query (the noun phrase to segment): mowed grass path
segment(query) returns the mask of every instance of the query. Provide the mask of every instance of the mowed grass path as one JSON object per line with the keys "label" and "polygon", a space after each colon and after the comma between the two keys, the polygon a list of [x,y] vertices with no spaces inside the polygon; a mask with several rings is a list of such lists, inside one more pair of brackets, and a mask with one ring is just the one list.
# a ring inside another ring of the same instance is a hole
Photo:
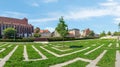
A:
{"label": "mowed grass path", "polygon": [[[95,60],[104,50],[108,50],[107,51],[105,54],[99,61],[96,65],[100,67],[115,67],[116,51],[116,50],[120,50],[120,47],[116,47],[116,43],[119,43],[120,45],[120,42],[118,42],[115,40],[105,40],[96,39],[92,40],[84,40],[76,41],[64,42],[64,47],[62,42],[52,42],[47,44],[33,43],[0,43],[0,46],[6,44],[7,44],[7,45],[0,47],[0,51],[2,48],[6,48],[6,50],[4,50],[4,51],[0,53],[0,59],[4,58],[7,54],[9,54],[10,50],[11,52],[15,46],[18,45],[18,47],[11,57],[10,58],[6,63],[4,66],[5,67],[48,67],[53,65],[60,64],[67,62],[71,60],[74,60],[76,58],[81,58],[91,60]],[[85,61],[79,60],[74,62],[73,62],[62,67],[85,67],[90,63]],[[24,52],[24,44],[26,47],[28,58],[28,60],[33,59],[37,61],[25,61]],[[40,59],[43,57],[41,56],[40,56],[38,52],[33,49],[32,45],[35,46],[36,49],[48,58],[44,59]],[[65,55],[65,56],[59,57],[56,56],[51,53],[50,53],[43,49],[40,47],[42,47],[58,55],[64,55]],[[112,44],[109,48],[108,46],[111,42]],[[10,45],[12,45],[11,47],[7,47]],[[84,55],[87,53],[89,53],[88,55]],[[53,49],[53,47],[56,48],[56,49]],[[64,50],[62,51],[58,51],[60,50]],[[74,54],[69,54],[71,53],[73,53]],[[64,54],[68,54],[69,55],[66,55]],[[102,47],[98,48],[100,46]],[[84,51],[79,51],[82,50]],[[41,60],[36,60],[39,59]],[[100,45],[104,45],[102,46]],[[56,50],[57,48],[58,50]],[[87,48],[89,49],[86,49]],[[96,49],[97,48],[99,49]],[[84,49],[86,50],[83,50]]]}

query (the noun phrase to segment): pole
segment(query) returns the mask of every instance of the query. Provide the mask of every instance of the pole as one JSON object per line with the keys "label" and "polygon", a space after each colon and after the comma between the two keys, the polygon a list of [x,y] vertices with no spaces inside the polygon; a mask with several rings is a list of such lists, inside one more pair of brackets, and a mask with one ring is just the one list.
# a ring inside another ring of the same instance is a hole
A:
{"label": "pole", "polygon": [[120,38],[120,33],[119,35],[120,31],[120,22],[118,25],[118,42]]}
{"label": "pole", "polygon": [[[15,40],[15,31],[14,32],[14,42]],[[15,25],[14,28],[15,29]]]}

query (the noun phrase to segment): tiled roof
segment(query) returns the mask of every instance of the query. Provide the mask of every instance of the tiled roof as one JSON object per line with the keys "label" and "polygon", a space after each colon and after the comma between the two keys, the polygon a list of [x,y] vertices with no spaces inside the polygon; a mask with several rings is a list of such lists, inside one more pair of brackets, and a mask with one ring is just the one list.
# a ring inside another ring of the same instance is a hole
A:
{"label": "tiled roof", "polygon": [[47,30],[40,30],[40,33],[49,33],[51,31]]}
{"label": "tiled roof", "polygon": [[24,25],[28,24],[28,20],[26,18],[22,19],[11,18],[7,17],[0,17],[0,22],[10,23],[17,24],[26,24]]}

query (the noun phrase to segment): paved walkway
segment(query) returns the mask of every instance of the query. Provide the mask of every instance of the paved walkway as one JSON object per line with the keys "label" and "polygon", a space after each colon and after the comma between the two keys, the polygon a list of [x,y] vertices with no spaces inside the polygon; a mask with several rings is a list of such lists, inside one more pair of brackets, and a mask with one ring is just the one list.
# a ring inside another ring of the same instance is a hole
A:
{"label": "paved walkway", "polygon": [[116,43],[116,47],[119,47],[119,43]]}
{"label": "paved walkway", "polygon": [[7,49],[4,48],[0,50],[0,53],[4,51],[5,50]]}
{"label": "paved walkway", "polygon": [[26,48],[26,45],[24,45],[24,51],[23,55],[25,59],[25,61],[28,61],[28,59],[29,61],[28,56]]}
{"label": "paved walkway", "polygon": [[116,52],[116,58],[115,67],[120,67],[120,53],[118,49]]}
{"label": "paved walkway", "polygon": [[58,51],[63,52],[72,50],[73,49],[68,49],[62,50],[55,47],[50,47]]}
{"label": "paved walkway", "polygon": [[91,62],[90,61],[90,65],[89,63],[86,67],[98,67],[96,65],[105,54],[106,54],[107,50],[104,50],[96,59]]}
{"label": "paved walkway", "polygon": [[110,47],[112,46],[112,43],[111,43],[107,46]]}
{"label": "paved walkway", "polygon": [[39,55],[42,56],[42,59],[46,59],[48,58],[44,55],[36,48],[32,45],[32,46],[36,52],[38,52]]}
{"label": "paved walkway", "polygon": [[94,49],[90,51],[85,53],[84,55],[88,55],[89,54],[102,47],[103,46],[104,46],[104,44],[102,45],[97,47],[97,48]]}
{"label": "paved walkway", "polygon": [[75,58],[75,59],[67,61],[67,62],[62,63],[50,66],[51,67],[60,67],[65,66],[69,64],[73,63],[80,60],[86,62],[91,62],[92,60],[81,58]]}
{"label": "paved walkway", "polygon": [[6,46],[8,44],[4,44],[0,46],[1,47]]}
{"label": "paved walkway", "polygon": [[8,48],[12,46],[13,45],[10,45],[6,47],[8,47]]}
{"label": "paved walkway", "polygon": [[6,62],[6,61],[10,60],[9,59],[18,47],[17,45],[9,54],[0,61],[0,67],[3,67]]}
{"label": "paved walkway", "polygon": [[44,49],[44,50],[53,55],[57,57],[61,57],[73,54],[80,52],[81,52],[90,48],[91,47],[87,47],[83,49],[69,53],[60,55],[53,52],[41,46],[39,47],[43,49]]}
{"label": "paved walkway", "polygon": [[33,59],[29,59],[28,56],[26,48],[26,45],[24,45],[24,53],[23,53],[25,60],[23,61],[35,61],[49,59],[44,55],[36,48],[32,45],[32,47],[37,53],[38,51],[38,54],[43,58]]}

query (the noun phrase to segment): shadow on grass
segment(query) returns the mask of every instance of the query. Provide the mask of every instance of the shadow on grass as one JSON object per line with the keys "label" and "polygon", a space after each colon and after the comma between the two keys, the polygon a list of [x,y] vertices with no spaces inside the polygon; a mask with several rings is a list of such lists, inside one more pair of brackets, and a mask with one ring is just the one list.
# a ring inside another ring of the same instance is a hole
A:
{"label": "shadow on grass", "polygon": [[78,46],[72,45],[74,46],[70,46],[70,48],[82,48],[84,46]]}

